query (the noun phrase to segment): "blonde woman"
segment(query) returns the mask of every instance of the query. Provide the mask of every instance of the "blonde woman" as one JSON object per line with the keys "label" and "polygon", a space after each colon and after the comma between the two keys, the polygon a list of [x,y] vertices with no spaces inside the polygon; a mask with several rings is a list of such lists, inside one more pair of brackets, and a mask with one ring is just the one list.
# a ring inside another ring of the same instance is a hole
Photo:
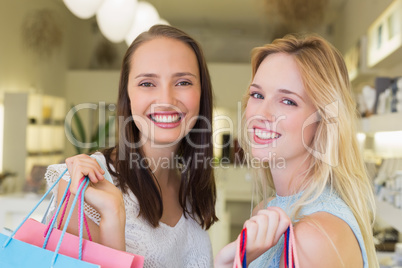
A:
{"label": "blonde woman", "polygon": [[[247,134],[242,146],[254,160],[258,159],[261,167],[256,171],[259,179],[273,189],[275,194],[254,209],[252,218],[245,222],[248,231],[247,248],[247,261],[250,267],[284,267],[283,258],[283,235],[289,223],[293,223],[300,267],[378,267],[372,235],[372,228],[374,205],[373,193],[358,146],[356,138],[356,106],[351,94],[351,88],[345,63],[340,53],[324,39],[316,35],[308,35],[302,36],[288,35],[262,47],[254,48],[252,55],[252,82],[246,94],[244,105],[245,117],[243,121]],[[215,259],[215,267],[231,267],[235,253],[236,243],[233,242],[222,249]]]}

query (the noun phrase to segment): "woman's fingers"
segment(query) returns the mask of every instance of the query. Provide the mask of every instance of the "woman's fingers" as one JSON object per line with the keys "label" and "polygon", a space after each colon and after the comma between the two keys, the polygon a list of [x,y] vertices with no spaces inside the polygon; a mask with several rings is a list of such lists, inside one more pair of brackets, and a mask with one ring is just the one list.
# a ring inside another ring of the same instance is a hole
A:
{"label": "woman's fingers", "polygon": [[70,173],[70,175],[73,174],[77,168],[81,170],[83,176],[87,176],[88,174],[87,175],[88,168],[91,168],[94,176],[90,178],[92,182],[96,183],[96,182],[104,179],[103,174],[105,173],[100,166],[96,160],[87,155],[76,155],[78,156],[71,157],[66,159],[66,163]]}
{"label": "woman's fingers", "polygon": [[277,231],[274,238],[275,244],[277,243],[282,235],[287,229],[291,223],[291,221],[289,217],[281,208],[277,207],[270,207],[265,210],[271,211],[275,211],[277,214],[278,212],[279,220],[277,228]]}
{"label": "woman's fingers", "polygon": [[245,222],[244,227],[247,228],[247,244],[248,260],[250,256],[250,261],[254,260],[269,249],[276,245],[282,235],[286,230],[290,223],[290,219],[282,209],[278,208],[270,208],[258,211],[257,215],[254,216]]}
{"label": "woman's fingers", "polygon": [[[276,239],[277,231],[280,220],[279,217],[281,216],[275,211],[265,210],[261,210],[256,215],[249,219],[251,220],[246,221],[245,226],[247,229],[248,235],[250,237],[250,241],[253,241],[254,245],[257,247],[269,248],[276,244]],[[249,235],[249,231],[251,231],[250,236]]]}
{"label": "woman's fingers", "polygon": [[87,176],[94,185],[101,181],[104,180],[103,176],[104,172],[101,168],[96,160],[87,155],[78,155],[73,157],[67,158],[65,162],[68,168],[72,182],[70,187],[70,191],[75,194],[80,182],[83,177]]}
{"label": "woman's fingers", "polygon": [[277,241],[275,239],[277,235],[278,231],[278,227],[280,220],[280,215],[277,211],[265,210],[260,210],[260,212],[256,215],[265,215],[268,219],[268,223],[265,239],[265,243],[269,245],[275,245]]}

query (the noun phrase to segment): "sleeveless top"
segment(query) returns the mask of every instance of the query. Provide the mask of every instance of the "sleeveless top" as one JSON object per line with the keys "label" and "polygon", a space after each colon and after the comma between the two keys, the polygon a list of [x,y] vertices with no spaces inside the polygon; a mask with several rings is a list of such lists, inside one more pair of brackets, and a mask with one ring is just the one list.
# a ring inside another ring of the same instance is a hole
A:
{"label": "sleeveless top", "polygon": [[[300,210],[300,216],[306,216],[318,212],[327,212],[341,219],[348,224],[357,239],[361,250],[363,261],[363,267],[368,268],[368,260],[363,238],[357,221],[352,212],[345,202],[340,198],[338,194],[333,191],[327,186],[321,195],[313,202],[306,205]],[[284,243],[284,234],[282,236],[276,245],[267,251],[249,265],[249,268],[278,268],[280,264],[280,259],[282,255]],[[289,196],[280,196],[276,195],[276,197],[268,203],[267,207],[279,207],[285,211],[287,215],[291,215],[291,206],[301,197],[302,192]]]}
{"label": "sleeveless top", "polygon": [[[212,249],[211,243],[207,232],[193,219],[189,216],[186,217],[183,215],[174,227],[168,225],[160,222],[159,227],[155,228],[151,225],[142,217],[138,217],[140,207],[136,196],[128,189],[127,193],[123,195],[126,213],[125,237],[126,241],[126,251],[132,253],[144,256],[144,268],[179,267],[209,268],[213,266]],[[49,166],[45,175],[48,184],[51,185],[66,168],[66,164],[58,164]],[[93,208],[85,203],[85,212],[89,219],[99,225],[100,219],[100,214]],[[96,153],[92,156],[106,167],[106,161],[102,153]],[[55,200],[51,205],[47,218],[48,223],[57,207]],[[63,178],[68,181],[70,177],[67,171]],[[57,201],[57,184],[53,192]],[[118,178],[111,176],[115,186]]]}

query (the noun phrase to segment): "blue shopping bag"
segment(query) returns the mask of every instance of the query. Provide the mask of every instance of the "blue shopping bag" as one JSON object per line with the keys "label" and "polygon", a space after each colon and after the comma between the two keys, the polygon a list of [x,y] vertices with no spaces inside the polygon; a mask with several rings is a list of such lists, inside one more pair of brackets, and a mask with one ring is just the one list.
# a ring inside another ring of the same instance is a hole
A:
{"label": "blue shopping bag", "polygon": [[52,267],[57,268],[95,268],[100,266],[59,254],[58,254],[53,266],[52,263],[55,252],[50,251],[15,239],[11,239],[7,246],[3,246],[9,237],[3,234],[0,234],[0,267],[3,268],[48,268]]}
{"label": "blue shopping bag", "polygon": [[[11,235],[7,235],[0,233],[0,268],[24,268],[28,267],[33,268],[98,268],[102,266],[82,261],[81,259],[82,249],[82,220],[80,226],[79,260],[58,253],[61,244],[73,211],[73,209],[71,209],[57,247],[54,252],[46,249],[46,242],[43,248],[23,242],[13,238],[15,234],[18,230],[29,217],[58,182],[67,170],[66,170],[46,193]],[[83,201],[85,190],[89,183],[88,178],[85,178],[79,186],[78,193],[75,197],[72,206],[74,207],[79,197]],[[83,217],[83,202],[81,202],[81,215],[78,216]],[[71,182],[71,179],[65,191],[65,195]],[[51,229],[46,238],[46,241],[50,235]]]}

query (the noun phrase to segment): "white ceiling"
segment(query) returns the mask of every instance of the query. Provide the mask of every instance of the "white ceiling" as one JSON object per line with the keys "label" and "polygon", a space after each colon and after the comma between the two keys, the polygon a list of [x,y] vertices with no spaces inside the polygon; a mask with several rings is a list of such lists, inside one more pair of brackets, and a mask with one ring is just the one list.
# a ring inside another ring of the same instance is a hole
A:
{"label": "white ceiling", "polygon": [[[146,0],[155,6],[159,13],[160,17],[167,20],[171,25],[179,27],[188,33],[201,43],[208,61],[215,62],[249,62],[251,48],[270,42],[275,35],[282,34],[278,30],[278,21],[276,15],[268,12],[270,7],[269,4],[274,0]],[[329,26],[335,19],[345,4],[346,0],[314,0],[317,1],[328,1],[322,23],[313,29],[309,28],[306,30],[311,30],[319,33],[325,36],[328,32]],[[313,0],[285,0],[289,2],[293,1],[302,3]]]}

